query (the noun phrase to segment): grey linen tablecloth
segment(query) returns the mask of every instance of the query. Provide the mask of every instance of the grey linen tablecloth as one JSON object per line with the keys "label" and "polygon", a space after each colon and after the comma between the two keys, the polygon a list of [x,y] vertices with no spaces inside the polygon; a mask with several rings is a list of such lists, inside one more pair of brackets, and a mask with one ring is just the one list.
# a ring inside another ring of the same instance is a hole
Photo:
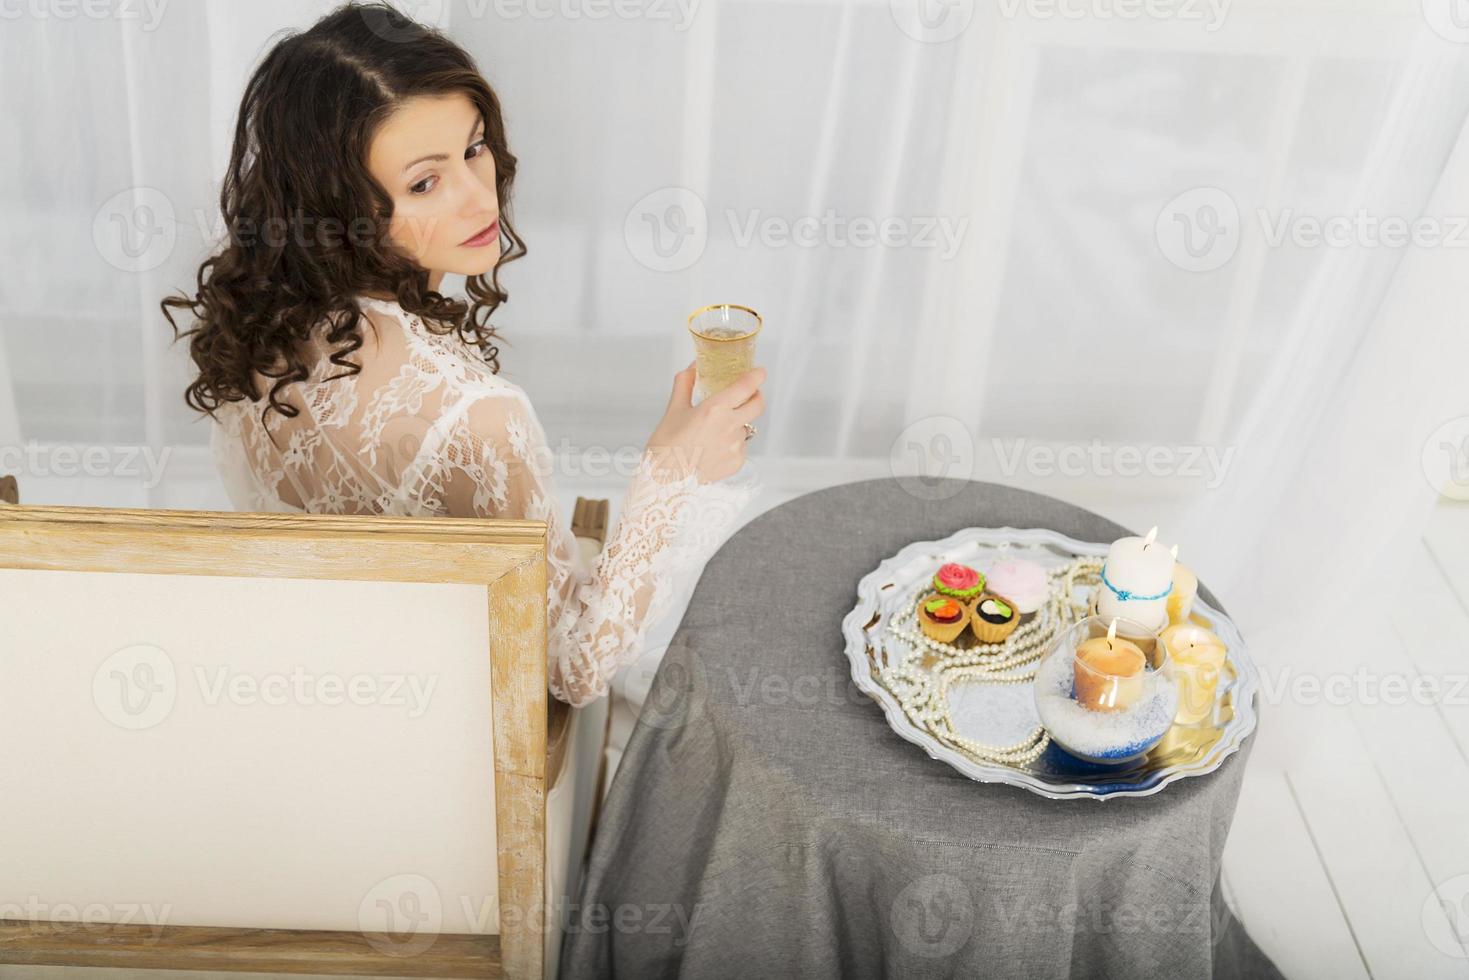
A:
{"label": "grey linen tablecloth", "polygon": [[567,928],[561,974],[565,978],[1111,977],[1116,978],[1279,977],[1226,907],[1216,884],[1250,744],[1211,775],[1177,781],[1153,796],[1102,801],[1045,799],[1013,786],[974,783],[891,731],[880,708],[851,683],[839,621],[854,606],[859,579],[911,541],[939,539],[967,526],[1048,527],[1079,539],[1106,542],[1131,532],[1107,520],[1052,498],[991,484],[938,485],[921,499],[890,478],[847,484],[796,498],[760,516],[732,537],[708,564],[657,675],[606,802],[579,899],[562,912]]}

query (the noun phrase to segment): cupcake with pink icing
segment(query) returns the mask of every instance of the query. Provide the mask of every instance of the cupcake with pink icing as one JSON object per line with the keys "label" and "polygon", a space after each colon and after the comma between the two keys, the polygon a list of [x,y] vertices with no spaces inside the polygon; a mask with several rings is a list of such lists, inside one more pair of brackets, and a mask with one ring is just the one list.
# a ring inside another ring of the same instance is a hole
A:
{"label": "cupcake with pink icing", "polygon": [[966,603],[972,602],[984,589],[986,580],[984,575],[971,567],[956,563],[946,563],[939,568],[932,580],[932,587],[939,594],[952,597]]}
{"label": "cupcake with pink icing", "polygon": [[1009,599],[1021,615],[1030,614],[1039,610],[1049,596],[1049,580],[1045,569],[1038,563],[1024,559],[1008,559],[996,563],[989,570],[985,577],[989,590]]}

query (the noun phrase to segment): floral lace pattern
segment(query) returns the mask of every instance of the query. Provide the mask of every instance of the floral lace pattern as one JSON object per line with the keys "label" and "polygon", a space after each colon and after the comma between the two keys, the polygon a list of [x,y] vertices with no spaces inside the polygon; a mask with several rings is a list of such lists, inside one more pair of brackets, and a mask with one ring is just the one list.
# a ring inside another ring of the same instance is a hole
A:
{"label": "floral lace pattern", "polygon": [[312,337],[311,378],[282,388],[281,397],[301,410],[294,419],[271,412],[268,424],[261,421],[263,403],[233,402],[219,407],[211,432],[211,451],[234,508],[245,511],[545,520],[548,526],[548,672],[551,694],[572,704],[585,704],[606,693],[613,674],[639,657],[648,630],[663,619],[680,584],[697,574],[762,485],[750,465],[730,479],[705,484],[695,474],[658,467],[650,451],[640,457],[620,513],[594,566],[589,568],[555,506],[554,459],[541,424],[524,390],[496,374],[455,335],[437,335],[393,302],[362,297],[364,345],[352,357],[364,370],[348,378],[328,360],[320,331]]}

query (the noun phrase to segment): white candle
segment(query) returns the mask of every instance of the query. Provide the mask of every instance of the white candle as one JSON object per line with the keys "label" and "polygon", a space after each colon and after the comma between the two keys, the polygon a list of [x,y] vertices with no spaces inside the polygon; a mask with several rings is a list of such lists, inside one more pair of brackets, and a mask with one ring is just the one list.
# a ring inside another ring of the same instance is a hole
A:
{"label": "white candle", "polygon": [[1116,540],[1110,547],[1103,570],[1104,580],[1098,592],[1098,614],[1107,618],[1115,617],[1129,619],[1151,629],[1160,628],[1168,622],[1167,601],[1173,578],[1174,558],[1168,547],[1156,540],[1157,530],[1154,526],[1145,538],[1127,537]]}

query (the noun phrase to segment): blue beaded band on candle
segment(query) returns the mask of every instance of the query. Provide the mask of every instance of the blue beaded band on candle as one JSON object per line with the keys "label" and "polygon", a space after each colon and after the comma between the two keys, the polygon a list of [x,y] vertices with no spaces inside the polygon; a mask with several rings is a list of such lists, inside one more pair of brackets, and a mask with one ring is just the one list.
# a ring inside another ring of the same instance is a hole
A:
{"label": "blue beaded band on candle", "polygon": [[1142,595],[1118,588],[1109,581],[1106,574],[1106,564],[1101,567],[1101,582],[1121,601],[1138,600],[1145,601],[1165,598],[1171,593],[1173,586],[1171,581],[1165,590],[1155,595]]}

